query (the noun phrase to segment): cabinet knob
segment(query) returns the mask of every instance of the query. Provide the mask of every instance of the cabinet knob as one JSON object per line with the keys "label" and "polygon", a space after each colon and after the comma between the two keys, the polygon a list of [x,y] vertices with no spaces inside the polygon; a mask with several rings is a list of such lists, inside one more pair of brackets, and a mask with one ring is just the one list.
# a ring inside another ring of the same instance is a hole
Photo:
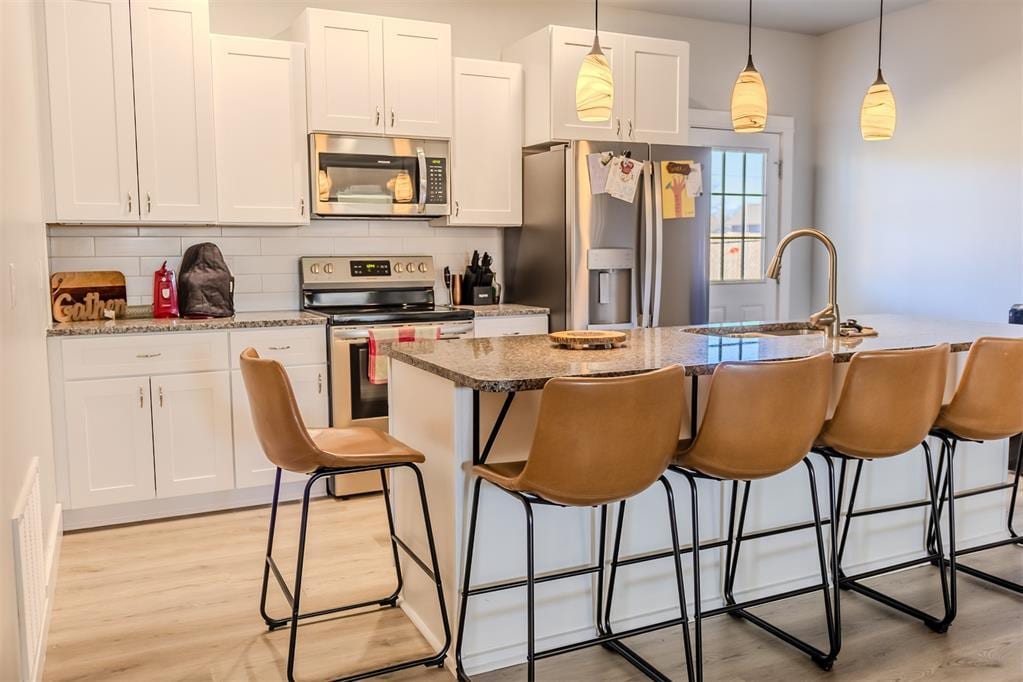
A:
{"label": "cabinet knob", "polygon": [[268,349],[272,351],[281,351],[290,350],[292,346],[288,345],[283,345],[285,346],[269,346]]}
{"label": "cabinet knob", "polygon": [[159,397],[159,403],[160,407],[164,407],[164,391],[162,386],[160,386],[158,391]]}
{"label": "cabinet knob", "polygon": [[633,122],[630,118],[628,121],[628,135],[631,139],[633,136]]}
{"label": "cabinet knob", "polygon": [[139,396],[140,408],[144,408],[144,390],[142,386],[140,386],[138,390]]}
{"label": "cabinet knob", "polygon": [[396,118],[395,111],[391,108],[390,115],[390,125],[392,128],[395,126],[395,122]]}
{"label": "cabinet knob", "polygon": [[151,213],[151,195],[147,191],[146,196],[146,200],[147,214]]}
{"label": "cabinet knob", "polygon": [[620,119],[616,119],[616,136],[620,136],[621,132],[621,123]]}
{"label": "cabinet knob", "polygon": [[300,197],[300,215],[304,216],[305,212],[305,200],[303,196],[301,199]]}
{"label": "cabinet knob", "polygon": [[323,377],[322,372],[318,374],[317,384],[318,390],[318,394],[322,394],[323,386]]}
{"label": "cabinet knob", "polygon": [[131,192],[127,192],[127,212],[130,213],[132,212],[133,204],[133,198]]}
{"label": "cabinet knob", "polygon": [[375,120],[374,127],[379,126],[381,119],[381,111],[379,106],[377,106],[375,110]]}
{"label": "cabinet knob", "polygon": [[459,215],[460,211],[460,206],[458,201],[455,201],[455,214],[456,218]]}

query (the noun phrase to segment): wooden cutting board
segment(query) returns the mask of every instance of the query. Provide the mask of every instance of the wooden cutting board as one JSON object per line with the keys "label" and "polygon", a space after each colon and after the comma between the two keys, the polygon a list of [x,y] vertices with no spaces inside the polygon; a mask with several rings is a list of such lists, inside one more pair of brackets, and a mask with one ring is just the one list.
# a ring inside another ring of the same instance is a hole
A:
{"label": "wooden cutting board", "polygon": [[51,274],[51,306],[52,316],[55,322],[63,322],[105,319],[104,311],[112,311],[117,319],[124,318],[127,312],[126,284],[123,273],[116,271],[92,271],[88,272],[59,272]]}

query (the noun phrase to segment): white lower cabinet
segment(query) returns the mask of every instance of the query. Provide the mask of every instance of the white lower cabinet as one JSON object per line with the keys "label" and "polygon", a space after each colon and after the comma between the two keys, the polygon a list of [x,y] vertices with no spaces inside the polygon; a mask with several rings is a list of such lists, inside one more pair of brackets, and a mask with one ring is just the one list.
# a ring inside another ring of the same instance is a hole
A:
{"label": "white lower cabinet", "polygon": [[541,314],[501,316],[493,317],[479,317],[474,320],[474,338],[509,336],[547,334],[549,325],[547,315]]}
{"label": "white lower cabinet", "polygon": [[152,415],[156,488],[157,496],[161,498],[226,490],[234,487],[231,421],[231,400],[229,372],[212,372],[151,377]]}
{"label": "white lower cabinet", "polygon": [[67,436],[68,482],[71,507],[76,508],[147,500],[155,498],[153,445],[149,377],[127,377],[69,382],[65,384],[65,418]]}
{"label": "white lower cabinet", "polygon": [[[272,484],[274,480],[275,467],[265,456],[254,430],[248,397],[240,371],[235,369],[231,374],[234,439],[234,462],[236,487],[241,488]],[[329,406],[327,384],[328,378],[326,364],[285,367],[291,383],[297,404],[307,428],[326,428],[329,423]],[[284,471],[281,481],[293,481],[306,480],[307,476]]]}

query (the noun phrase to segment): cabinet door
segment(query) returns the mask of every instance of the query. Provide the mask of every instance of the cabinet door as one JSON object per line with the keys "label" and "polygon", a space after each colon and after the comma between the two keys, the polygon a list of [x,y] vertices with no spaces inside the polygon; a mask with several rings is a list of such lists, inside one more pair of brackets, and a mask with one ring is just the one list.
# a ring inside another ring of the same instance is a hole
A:
{"label": "cabinet door", "polygon": [[455,59],[454,112],[454,134],[452,140],[452,187],[453,209],[448,221],[451,225],[482,225],[509,226],[522,225],[522,125],[523,119],[522,68],[517,64],[469,59]]}
{"label": "cabinet door", "polygon": [[308,125],[310,132],[363,133],[383,134],[384,92],[382,18],[368,15],[312,9],[306,9],[302,38],[308,49],[308,78],[309,82]]}
{"label": "cabinet door", "polygon": [[578,120],[575,97],[578,72],[584,58],[591,51],[594,31],[590,30],[552,26],[551,98],[552,134],[558,140],[584,139],[613,141],[625,139],[621,92],[624,86],[623,50],[623,35],[600,32],[600,44],[611,66],[614,85],[614,97],[611,117],[608,121],[586,122]]}
{"label": "cabinet door", "polygon": [[545,334],[548,332],[548,315],[522,315],[520,316],[498,317],[477,317],[474,321],[474,338],[510,336]]}
{"label": "cabinet door", "polygon": [[414,137],[450,138],[452,131],[452,64],[450,26],[436,23],[384,18],[384,76],[387,134]]}
{"label": "cabinet door", "polygon": [[163,498],[229,489],[233,487],[233,470],[229,373],[223,371],[151,377],[152,415],[157,497]]}
{"label": "cabinet door", "polygon": [[621,94],[624,138],[632,141],[664,144],[683,145],[688,143],[689,44],[684,42],[636,36],[626,36],[624,55],[625,75],[621,87],[616,86],[616,95]]}
{"label": "cabinet door", "polygon": [[46,40],[56,217],[58,221],[137,222],[139,216],[132,75],[130,16],[128,0],[47,0],[45,4]]}
{"label": "cabinet door", "polygon": [[150,499],[155,498],[153,445],[150,400],[150,382],[148,377],[129,377],[125,378],[66,382],[64,389],[71,505],[74,509]]}
{"label": "cabinet door", "polygon": [[[232,373],[232,401],[234,436],[234,455],[236,484],[238,488],[272,484],[276,467],[266,458],[254,430],[251,417],[249,400],[240,371],[235,369]],[[309,365],[286,368],[299,409],[308,428],[326,428],[329,424],[329,415],[326,365]],[[306,475],[284,471],[282,477],[284,481],[306,480]]]}
{"label": "cabinet door", "polygon": [[305,71],[303,46],[290,42],[216,35],[212,40],[219,221],[223,223],[290,224],[308,223],[308,174],[305,126]]}
{"label": "cabinet door", "polygon": [[208,9],[207,0],[131,0],[132,49],[135,91],[135,115],[138,155],[138,175],[142,221],[212,223],[217,219]]}

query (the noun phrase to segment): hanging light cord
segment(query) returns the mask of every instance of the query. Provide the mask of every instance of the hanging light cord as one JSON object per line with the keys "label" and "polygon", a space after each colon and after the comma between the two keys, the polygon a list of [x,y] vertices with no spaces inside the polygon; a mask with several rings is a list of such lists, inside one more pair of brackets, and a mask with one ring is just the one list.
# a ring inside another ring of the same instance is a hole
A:
{"label": "hanging light cord", "polygon": [[880,0],[879,34],[878,61],[878,72],[880,75],[881,69],[882,44],[883,34],[883,30],[884,0]]}
{"label": "hanging light cord", "polygon": [[749,0],[749,11],[748,34],[748,56],[751,60],[752,54],[751,48],[752,38],[752,24],[753,4],[753,0]]}
{"label": "hanging light cord", "polygon": [[598,29],[599,23],[599,0],[595,0],[595,18],[594,22],[595,34],[599,33]]}

